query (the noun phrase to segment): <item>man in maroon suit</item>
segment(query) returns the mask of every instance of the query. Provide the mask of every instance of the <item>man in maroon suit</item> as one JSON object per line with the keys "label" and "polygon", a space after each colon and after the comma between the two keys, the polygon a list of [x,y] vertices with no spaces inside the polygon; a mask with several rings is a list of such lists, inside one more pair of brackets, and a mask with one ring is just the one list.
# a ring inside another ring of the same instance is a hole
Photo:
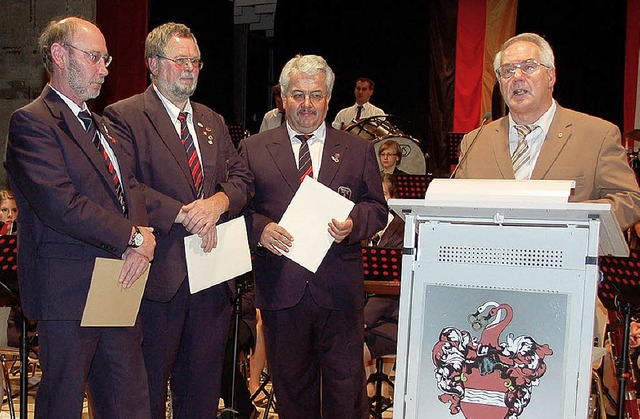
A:
{"label": "man in maroon suit", "polygon": [[138,323],[132,327],[81,327],[80,322],[84,309],[96,257],[125,260],[119,279],[124,287],[129,287],[147,268],[154,255],[155,241],[152,229],[148,227],[144,199],[119,147],[118,140],[106,127],[99,116],[88,111],[85,101],[97,97],[111,61],[103,35],[93,23],[77,18],[67,18],[49,24],[40,37],[39,48],[51,80],[38,98],[12,115],[5,163],[20,211],[19,276],[22,306],[27,317],[38,321],[40,364],[43,372],[36,399],[36,417],[80,417],[87,378],[91,369],[90,390],[102,403],[93,406],[98,417],[149,418],[149,402],[146,376],[141,349],[142,332]]}
{"label": "man in maroon suit", "polygon": [[[384,198],[373,144],[352,134],[334,129],[325,121],[335,77],[333,71],[321,56],[307,55],[294,57],[283,68],[279,79],[286,111],[286,123],[280,127],[255,135],[241,142],[240,152],[254,176],[256,193],[247,218],[250,244],[258,248],[255,259],[256,299],[263,319],[268,361],[278,402],[278,413],[281,418],[368,418],[363,362],[364,326],[363,320],[364,286],[360,241],[371,236],[385,225],[387,208]],[[278,223],[305,176],[310,176],[354,202],[354,207],[346,220],[332,220],[327,229],[334,241],[315,274],[282,255],[287,252],[295,238]]]}
{"label": "man in maroon suit", "polygon": [[136,177],[143,185],[148,204],[149,219],[158,234],[158,245],[141,308],[141,317],[144,337],[143,350],[149,381],[152,417],[164,419],[167,382],[170,376],[174,418],[210,418],[216,416],[217,411],[224,354],[230,322],[231,308],[230,289],[224,283],[191,295],[188,281],[183,238],[191,233],[202,236],[204,251],[210,251],[216,244],[216,224],[240,213],[253,194],[251,176],[235,150],[222,117],[207,107],[189,100],[195,90],[202,63],[196,40],[189,28],[182,24],[166,23],[156,28],[148,34],[145,45],[145,55],[152,83],[145,92],[121,101],[105,109],[105,116],[112,122],[114,131],[122,138],[123,148],[136,170]]}

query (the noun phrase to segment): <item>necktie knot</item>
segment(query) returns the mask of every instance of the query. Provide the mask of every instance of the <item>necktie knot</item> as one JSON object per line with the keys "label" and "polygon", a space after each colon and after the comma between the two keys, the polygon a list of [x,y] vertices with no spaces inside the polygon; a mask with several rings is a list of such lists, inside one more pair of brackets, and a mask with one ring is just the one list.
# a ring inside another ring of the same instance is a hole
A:
{"label": "necktie knot", "polygon": [[297,138],[304,144],[313,136],[311,135],[306,134],[302,134],[300,135],[296,135],[296,139]]}
{"label": "necktie knot", "polygon": [[180,112],[178,116],[178,120],[181,122],[186,122],[187,116],[187,112]]}
{"label": "necktie knot", "polygon": [[89,131],[93,123],[91,116],[88,110],[83,110],[78,113],[78,116],[82,122],[86,131]]}
{"label": "necktie knot", "polygon": [[537,127],[534,125],[515,125],[515,128],[518,134],[518,138],[519,140],[523,139],[535,129]]}

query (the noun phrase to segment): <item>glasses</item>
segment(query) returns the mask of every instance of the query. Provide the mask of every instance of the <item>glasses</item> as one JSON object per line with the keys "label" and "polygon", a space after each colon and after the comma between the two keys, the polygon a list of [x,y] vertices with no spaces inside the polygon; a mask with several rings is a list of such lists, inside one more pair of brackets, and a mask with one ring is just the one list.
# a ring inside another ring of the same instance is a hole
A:
{"label": "glasses", "polygon": [[396,153],[382,153],[381,152],[380,157],[385,158],[391,157],[394,156],[398,156],[398,154]]}
{"label": "glasses", "polygon": [[295,91],[288,95],[288,96],[298,103],[304,102],[306,97],[308,97],[310,101],[316,104],[320,102],[328,96],[319,91],[314,91],[308,94],[300,91]]}
{"label": "glasses", "polygon": [[513,63],[505,64],[499,67],[496,71],[497,75],[503,79],[507,80],[515,75],[516,69],[520,69],[523,73],[529,75],[533,74],[541,67],[549,68],[551,67],[536,61],[538,60],[530,59],[517,63]]}
{"label": "glasses", "polygon": [[173,59],[165,56],[159,55],[155,55],[159,58],[165,59],[171,61],[181,67],[186,68],[188,64],[191,64],[194,68],[198,68],[200,71],[203,67],[203,61],[199,58],[181,57]]}
{"label": "glasses", "polygon": [[96,52],[91,52],[83,50],[74,46],[70,44],[63,44],[63,46],[70,47],[87,55],[92,63],[96,66],[102,59],[106,68],[111,64],[113,57],[107,54],[100,54]]}

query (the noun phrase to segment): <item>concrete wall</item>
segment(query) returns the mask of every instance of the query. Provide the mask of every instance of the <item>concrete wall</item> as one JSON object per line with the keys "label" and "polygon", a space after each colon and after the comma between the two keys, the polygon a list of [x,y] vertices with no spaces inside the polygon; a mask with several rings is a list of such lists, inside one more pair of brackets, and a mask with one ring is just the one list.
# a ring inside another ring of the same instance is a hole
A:
{"label": "concrete wall", "polygon": [[[69,15],[80,16],[90,20],[95,20],[96,0],[0,0],[0,9],[3,15],[0,25],[0,144],[1,156],[0,160],[4,161],[4,153],[8,131],[9,119],[13,111],[28,103],[38,96],[47,80],[46,73],[43,67],[41,58],[36,51],[36,44],[38,36],[49,21]],[[8,185],[5,169],[0,167],[0,189]]]}

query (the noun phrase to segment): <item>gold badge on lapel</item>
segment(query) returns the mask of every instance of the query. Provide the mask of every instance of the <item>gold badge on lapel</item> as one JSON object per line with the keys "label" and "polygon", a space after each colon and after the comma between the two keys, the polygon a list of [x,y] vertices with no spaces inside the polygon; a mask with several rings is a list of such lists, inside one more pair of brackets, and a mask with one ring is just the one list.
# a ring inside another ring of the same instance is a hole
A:
{"label": "gold badge on lapel", "polygon": [[335,163],[339,163],[340,161],[340,157],[341,157],[340,153],[335,153],[331,158]]}

